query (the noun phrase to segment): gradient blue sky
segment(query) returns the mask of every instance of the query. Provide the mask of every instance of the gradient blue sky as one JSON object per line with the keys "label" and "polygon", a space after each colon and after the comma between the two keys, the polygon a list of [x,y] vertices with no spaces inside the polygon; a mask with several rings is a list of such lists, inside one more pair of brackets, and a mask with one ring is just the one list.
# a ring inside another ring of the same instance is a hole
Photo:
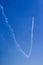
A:
{"label": "gradient blue sky", "polygon": [[30,58],[27,59],[24,55],[19,52],[18,52],[12,39],[10,30],[9,29],[5,23],[3,22],[5,21],[3,16],[2,15],[1,8],[0,11],[0,65],[43,65],[43,1],[39,0],[0,0],[0,4],[3,5],[4,9],[4,11],[8,19],[9,24],[10,24],[14,31],[16,38],[17,41],[25,52],[28,53],[29,52],[30,44],[30,37],[31,29],[32,17],[33,15],[35,19],[34,32],[33,44],[32,51]]}

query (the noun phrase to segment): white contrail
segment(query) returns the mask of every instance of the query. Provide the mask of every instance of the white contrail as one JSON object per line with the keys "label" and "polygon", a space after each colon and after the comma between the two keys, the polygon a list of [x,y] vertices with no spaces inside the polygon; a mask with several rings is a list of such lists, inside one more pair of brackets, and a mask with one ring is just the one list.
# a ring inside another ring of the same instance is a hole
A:
{"label": "white contrail", "polygon": [[6,24],[7,22],[8,24],[8,19],[5,14],[4,11],[4,9],[2,5],[0,5],[0,6],[2,13],[3,17],[4,16]]}
{"label": "white contrail", "polygon": [[34,24],[34,15],[32,18],[32,23],[31,34],[31,38],[30,42],[31,46],[30,44],[30,50],[28,54],[27,54],[22,50],[23,49],[19,47],[19,51],[23,54],[24,54],[25,57],[28,58],[30,57],[32,50],[32,46],[33,40],[33,36]]}
{"label": "white contrail", "polygon": [[12,37],[16,46],[17,50],[23,54],[26,58],[29,58],[31,54],[32,50],[33,37],[34,25],[34,15],[32,18],[32,23],[31,34],[31,38],[30,42],[31,46],[30,44],[30,50],[28,54],[26,54],[17,42],[15,38],[15,35],[13,30],[11,26],[10,24],[9,26],[8,19],[5,14],[4,11],[4,9],[2,5],[0,5],[0,7],[2,11],[2,15],[4,16],[5,22],[8,26],[12,34]]}

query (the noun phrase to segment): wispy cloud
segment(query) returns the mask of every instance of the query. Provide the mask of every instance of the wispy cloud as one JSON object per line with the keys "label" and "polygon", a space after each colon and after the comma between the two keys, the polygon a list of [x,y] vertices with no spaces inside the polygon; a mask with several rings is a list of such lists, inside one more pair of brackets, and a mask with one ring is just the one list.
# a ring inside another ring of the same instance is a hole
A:
{"label": "wispy cloud", "polygon": [[6,16],[4,12],[4,9],[2,5],[0,5],[0,6],[2,13],[3,17],[4,15],[5,22],[8,26],[10,30],[11,34],[12,32],[12,37],[15,44],[17,50],[23,54],[26,58],[29,58],[31,54],[32,50],[33,37],[34,25],[34,15],[32,18],[32,23],[31,34],[31,38],[30,45],[31,43],[30,48],[30,50],[28,54],[27,55],[21,47],[20,46],[18,42],[17,44],[17,41],[15,37],[14,31],[11,26],[8,22],[8,18]]}

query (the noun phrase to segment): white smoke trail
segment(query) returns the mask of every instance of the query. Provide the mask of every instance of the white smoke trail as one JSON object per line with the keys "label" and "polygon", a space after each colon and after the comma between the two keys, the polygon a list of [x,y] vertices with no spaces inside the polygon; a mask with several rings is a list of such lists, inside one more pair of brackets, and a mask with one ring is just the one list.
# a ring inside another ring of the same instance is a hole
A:
{"label": "white smoke trail", "polygon": [[25,53],[22,49],[23,48],[19,48],[19,51],[23,54],[24,54],[25,57],[28,58],[30,57],[32,50],[32,46],[33,40],[33,36],[34,24],[34,15],[32,18],[32,24],[31,35],[30,45],[31,44],[30,46],[30,50],[28,54]]}
{"label": "white smoke trail", "polygon": [[8,26],[12,34],[12,37],[16,46],[17,50],[23,54],[26,58],[29,58],[31,54],[32,50],[33,37],[34,24],[34,15],[32,18],[32,22],[31,35],[31,39],[30,44],[31,44],[29,53],[27,54],[25,53],[17,42],[15,38],[15,36],[14,32],[12,28],[9,24],[8,22],[8,18],[6,16],[4,12],[4,9],[2,5],[0,5],[0,6],[2,13],[3,17],[4,15],[5,22]]}

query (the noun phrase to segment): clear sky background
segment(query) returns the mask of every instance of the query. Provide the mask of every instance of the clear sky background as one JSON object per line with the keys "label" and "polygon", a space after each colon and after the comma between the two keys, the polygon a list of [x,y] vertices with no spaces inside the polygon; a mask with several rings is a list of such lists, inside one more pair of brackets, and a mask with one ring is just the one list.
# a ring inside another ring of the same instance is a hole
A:
{"label": "clear sky background", "polygon": [[9,24],[10,24],[14,31],[17,42],[19,43],[21,47],[25,52],[26,53],[28,53],[30,48],[30,43],[31,29],[32,20],[32,16],[34,16],[35,20],[34,23],[35,21],[34,25],[34,29],[33,40],[32,52],[30,58],[27,59],[24,55],[17,50],[14,42],[12,38],[11,32],[8,27],[4,22],[5,21],[3,15],[2,17],[1,7],[0,10],[0,65],[43,65],[43,0],[42,1],[40,0],[0,0],[0,4],[3,5],[4,9],[4,11],[8,19]]}

